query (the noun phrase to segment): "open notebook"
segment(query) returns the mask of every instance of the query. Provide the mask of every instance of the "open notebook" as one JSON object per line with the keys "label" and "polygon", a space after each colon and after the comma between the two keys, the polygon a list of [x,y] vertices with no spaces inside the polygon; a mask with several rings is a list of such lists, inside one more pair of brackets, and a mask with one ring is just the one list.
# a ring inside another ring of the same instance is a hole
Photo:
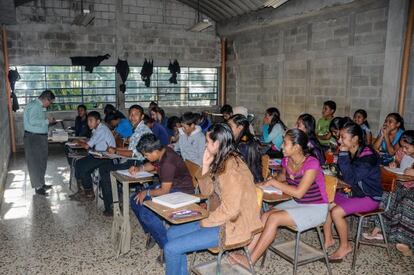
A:
{"label": "open notebook", "polygon": [[196,203],[200,202],[200,198],[195,196],[180,192],[173,192],[175,193],[171,193],[164,195],[152,198],[153,203],[154,202],[170,208],[177,208]]}
{"label": "open notebook", "polygon": [[260,187],[263,191],[263,192],[271,194],[275,194],[282,195],[283,193],[282,191],[272,186],[262,186]]}
{"label": "open notebook", "polygon": [[393,173],[397,174],[402,175],[404,174],[404,170],[400,168],[392,168],[384,166],[385,169]]}
{"label": "open notebook", "polygon": [[137,178],[135,179],[144,178],[153,177],[154,175],[154,174],[144,171],[136,173],[137,174],[132,174],[127,170],[117,170],[116,172],[119,174],[132,178]]}

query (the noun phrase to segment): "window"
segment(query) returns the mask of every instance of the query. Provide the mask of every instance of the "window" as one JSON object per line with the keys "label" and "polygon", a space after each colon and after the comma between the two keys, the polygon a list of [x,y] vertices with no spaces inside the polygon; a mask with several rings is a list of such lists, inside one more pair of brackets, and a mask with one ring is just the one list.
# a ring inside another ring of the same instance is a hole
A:
{"label": "window", "polygon": [[167,67],[154,67],[154,71],[151,79],[151,83],[150,87],[146,87],[140,76],[141,67],[130,67],[130,73],[126,82],[125,105],[126,108],[134,104],[138,104],[147,106],[150,101],[156,101],[161,106],[209,106],[217,104],[218,90],[218,68],[201,68],[181,67],[181,73],[177,75],[177,84],[172,84],[168,82],[171,75]]}
{"label": "window", "polygon": [[45,89],[50,89],[55,93],[56,97],[55,103],[51,105],[50,110],[75,110],[79,104],[85,104],[88,109],[97,108],[103,108],[106,103],[115,104],[116,100],[115,77],[115,67],[111,66],[103,66],[95,67],[93,73],[85,72],[81,66],[17,66],[21,79],[15,83],[15,92],[20,106],[23,107],[29,102],[40,95]]}

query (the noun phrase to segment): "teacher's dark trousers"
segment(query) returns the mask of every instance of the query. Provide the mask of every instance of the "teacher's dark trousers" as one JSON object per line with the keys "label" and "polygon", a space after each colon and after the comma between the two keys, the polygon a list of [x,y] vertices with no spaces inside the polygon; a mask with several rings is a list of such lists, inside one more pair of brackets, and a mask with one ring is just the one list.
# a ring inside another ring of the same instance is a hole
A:
{"label": "teacher's dark trousers", "polygon": [[32,188],[42,188],[45,184],[45,174],[47,166],[48,150],[48,138],[47,134],[37,134],[24,131],[24,144],[25,158],[27,165],[31,183]]}

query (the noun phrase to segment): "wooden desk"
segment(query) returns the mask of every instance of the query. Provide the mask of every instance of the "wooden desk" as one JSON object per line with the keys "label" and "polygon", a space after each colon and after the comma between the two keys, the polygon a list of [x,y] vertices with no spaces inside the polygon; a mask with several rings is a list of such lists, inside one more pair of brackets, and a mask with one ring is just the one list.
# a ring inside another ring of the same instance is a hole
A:
{"label": "wooden desk", "polygon": [[268,193],[264,192],[263,199],[264,202],[271,203],[286,201],[292,199],[292,197],[291,196],[287,194],[283,194],[281,195],[273,193],[273,194]]}
{"label": "wooden desk", "polygon": [[[195,221],[203,219],[208,217],[208,211],[200,206],[196,204],[193,204],[178,208],[174,209],[161,205],[152,201],[149,200],[144,202],[144,205],[156,213],[164,219],[173,224],[181,224]],[[190,210],[197,211],[201,213],[201,215],[190,217],[179,219],[172,219],[171,216],[172,212],[178,211],[181,210],[185,210]]]}
{"label": "wooden desk", "polygon": [[[111,181],[111,185],[113,200],[113,204],[114,218],[112,228],[112,234],[111,236],[114,247],[118,255],[126,253],[130,250],[131,234],[131,230],[129,213],[130,209],[130,195],[129,190],[130,184],[135,183],[143,184],[153,181],[153,177],[141,178],[133,178],[125,176],[120,174],[113,170],[110,174]],[[122,184],[123,200],[123,211],[121,212],[118,195],[117,180]]]}

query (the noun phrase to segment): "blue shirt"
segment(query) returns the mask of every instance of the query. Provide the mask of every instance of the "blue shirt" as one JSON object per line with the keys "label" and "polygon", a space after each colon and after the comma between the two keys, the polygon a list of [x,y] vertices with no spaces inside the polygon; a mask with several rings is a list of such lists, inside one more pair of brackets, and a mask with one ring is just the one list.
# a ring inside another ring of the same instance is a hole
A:
{"label": "blue shirt", "polygon": [[122,138],[128,138],[132,135],[133,131],[132,126],[128,119],[124,118],[122,119],[121,119],[117,127],[115,128],[115,132],[119,134]]}
{"label": "blue shirt", "polygon": [[92,136],[90,140],[86,143],[90,146],[89,147],[94,149],[97,151],[105,151],[110,147],[116,147],[115,139],[112,133],[108,127],[103,123],[99,123],[99,124],[96,129],[92,129]]}
{"label": "blue shirt", "polygon": [[49,122],[46,116],[46,108],[44,108],[42,103],[40,99],[36,99],[28,103],[25,108],[24,113],[24,130],[28,132],[39,134],[48,134],[48,129]]}
{"label": "blue shirt", "polygon": [[275,124],[272,129],[270,133],[268,133],[269,126],[268,124],[264,124],[263,127],[263,139],[265,143],[271,143],[275,146],[277,150],[281,150],[281,146],[283,142],[284,129],[283,128],[281,125],[282,124]]}
{"label": "blue shirt", "polygon": [[152,129],[151,129],[153,133],[160,141],[162,145],[168,145],[169,143],[169,135],[166,129],[160,124],[156,122],[154,122],[153,125]]}

